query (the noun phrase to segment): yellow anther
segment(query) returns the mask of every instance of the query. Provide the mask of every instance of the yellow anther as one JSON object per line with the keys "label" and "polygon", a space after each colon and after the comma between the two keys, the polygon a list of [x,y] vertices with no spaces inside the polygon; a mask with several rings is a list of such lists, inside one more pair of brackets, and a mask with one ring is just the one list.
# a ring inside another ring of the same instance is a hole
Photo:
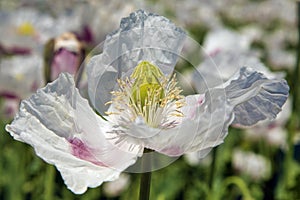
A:
{"label": "yellow anther", "polygon": [[104,104],[105,106],[113,103],[113,101],[109,101]]}

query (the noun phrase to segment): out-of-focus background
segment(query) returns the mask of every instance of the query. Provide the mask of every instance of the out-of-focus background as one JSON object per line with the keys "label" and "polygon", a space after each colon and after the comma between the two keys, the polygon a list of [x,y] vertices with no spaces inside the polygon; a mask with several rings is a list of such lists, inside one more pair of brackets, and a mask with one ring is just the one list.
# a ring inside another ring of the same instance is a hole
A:
{"label": "out-of-focus background", "polygon": [[[225,0],[221,1],[199,0],[152,0],[146,1],[130,0],[126,1],[114,0],[58,1],[42,0],[0,0],[0,200],[31,200],[115,199],[137,199],[139,188],[139,174],[123,174],[118,181],[104,184],[98,188],[90,189],[83,195],[75,195],[66,188],[60,175],[53,166],[47,164],[37,157],[30,146],[16,141],[5,131],[5,125],[10,122],[17,111],[21,100],[29,97],[36,89],[44,86],[47,81],[44,77],[49,51],[50,40],[58,37],[67,32],[71,32],[86,54],[102,41],[106,35],[118,28],[121,19],[137,9],[143,9],[166,17],[188,32],[189,36],[203,46],[207,54],[213,57],[222,51],[235,54],[244,53],[254,55],[259,59],[256,63],[266,66],[269,70],[286,78],[293,89],[300,87],[293,76],[296,64],[298,39],[296,2],[292,0]],[[225,142],[201,161],[193,154],[183,156],[166,168],[153,172],[151,187],[151,199],[165,200],[184,199],[281,199],[285,200],[300,199],[300,146],[299,113],[292,114],[292,100],[288,100],[281,113],[276,120],[247,129],[231,127]],[[187,80],[192,78],[191,68],[179,62],[178,70]],[[209,184],[213,178],[213,185]]]}

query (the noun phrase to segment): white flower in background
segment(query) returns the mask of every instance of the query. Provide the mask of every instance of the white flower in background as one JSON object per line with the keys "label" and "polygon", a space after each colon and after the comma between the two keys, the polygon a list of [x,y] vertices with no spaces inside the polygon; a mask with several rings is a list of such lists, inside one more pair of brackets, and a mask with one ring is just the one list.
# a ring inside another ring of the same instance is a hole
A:
{"label": "white flower in background", "polygon": [[0,96],[5,97],[9,97],[13,98],[24,99],[28,97],[35,91],[40,87],[44,85],[43,74],[43,62],[41,57],[35,54],[28,56],[27,55],[21,56],[17,56],[9,57],[1,59],[0,64]]}
{"label": "white flower in background", "polygon": [[0,62],[0,97],[2,101],[0,110],[1,110],[0,114],[6,118],[11,119],[17,113],[19,104],[21,99],[28,98],[31,94],[44,85],[43,72],[42,66],[43,68],[42,58],[35,54],[28,56],[26,55],[3,58]]}
{"label": "white flower in background", "polygon": [[[226,18],[230,21],[240,23],[244,25],[247,24],[254,24],[249,26],[255,27],[256,31],[262,32],[260,38],[257,37],[256,41],[266,48],[268,62],[272,64],[269,66],[273,69],[286,69],[290,70],[294,67],[295,57],[292,49],[288,49],[290,44],[297,44],[297,35],[296,31],[285,31],[288,30],[294,30],[296,22],[295,2],[292,0],[270,0],[251,2],[253,1],[244,1],[243,3],[236,0],[228,0],[226,6],[221,10],[222,16]],[[250,33],[246,33],[247,36]]]}
{"label": "white flower in background", "polygon": [[271,33],[265,34],[263,38],[264,39],[262,39],[266,46],[267,57],[270,62],[273,69],[285,69],[292,70],[294,67],[296,61],[295,60],[294,50],[287,50],[287,47],[289,44],[293,44],[297,43],[297,35],[296,31],[292,31],[286,32],[285,30],[287,29],[280,29]]}
{"label": "white flower in background", "polygon": [[103,192],[104,192],[106,196],[111,197],[116,197],[121,195],[121,193],[127,189],[130,183],[130,176],[128,174],[122,173],[117,180],[110,182],[105,183],[103,186]]}
{"label": "white flower in background", "polygon": [[260,27],[255,25],[256,24],[249,25],[245,26],[240,29],[240,33],[243,35],[245,35],[245,37],[250,39],[253,43],[253,41],[257,41],[261,40],[261,39],[263,36],[264,32]]}
{"label": "white flower in background", "polygon": [[218,28],[209,32],[206,36],[203,45],[203,47],[205,51],[208,55],[212,56],[217,53],[226,51],[233,50],[241,52],[244,51],[248,51],[252,41],[252,37],[244,35],[237,32],[222,28]]}
{"label": "white flower in background", "polygon": [[249,23],[254,22],[258,24],[263,27],[264,26],[268,26],[272,22],[276,21],[280,23],[289,25],[290,27],[294,26],[295,20],[296,18],[295,13],[294,0],[288,0],[284,1],[280,0],[275,0],[255,1],[257,2],[249,1],[245,1],[241,2],[238,0],[227,0],[223,2],[229,6],[224,6],[222,10],[223,15],[232,20],[236,21],[240,19],[243,23],[247,22]]}
{"label": "white flower in background", "polygon": [[47,33],[54,27],[55,23],[54,19],[49,15],[39,12],[34,9],[23,8],[12,12],[2,10],[0,13],[1,17],[0,23],[1,25],[1,36],[0,42],[3,46],[8,48],[17,47],[29,48],[30,49],[36,48],[52,36],[47,37]]}
{"label": "white flower in background", "polygon": [[[5,128],[15,139],[29,144],[33,146],[38,156],[57,167],[69,189],[76,193],[84,193],[88,187],[98,187],[102,182],[115,180],[124,169],[136,162],[137,157],[141,156],[144,148],[150,149],[162,154],[173,157],[179,156],[189,152],[198,152],[198,157],[204,157],[214,147],[222,143],[228,132],[228,126],[233,122],[242,125],[252,125],[261,120],[275,118],[287,98],[289,89],[285,79],[269,79],[264,75],[249,68],[243,68],[224,84],[211,88],[200,94],[185,96],[181,95],[181,90],[173,73],[176,62],[184,44],[186,37],[184,31],[177,27],[166,18],[139,10],[122,19],[119,29],[106,37],[102,53],[93,57],[87,65],[89,100],[94,108],[90,107],[87,100],[81,97],[72,76],[68,74],[61,74],[58,79],[39,90],[27,100],[22,101],[20,110],[12,123]],[[98,116],[93,109],[97,110],[103,117]]]}
{"label": "white flower in background", "polygon": [[212,28],[218,27],[222,23],[219,15],[218,14],[220,9],[225,7],[229,4],[224,3],[225,1],[196,0],[187,0],[185,1],[175,0],[171,3],[167,0],[160,0],[159,3],[150,1],[147,2],[150,8],[157,12],[161,13],[165,13],[169,15],[174,19],[177,23],[186,28],[201,26]]}
{"label": "white flower in background", "polygon": [[241,173],[251,177],[254,180],[260,180],[269,178],[271,171],[271,166],[270,161],[269,161],[264,157],[260,155],[250,152],[243,151],[238,149],[233,152],[233,154],[232,161],[234,169],[238,170]]}
{"label": "white flower in background", "polygon": [[62,13],[55,18],[51,16],[47,13],[38,11],[38,10],[31,8],[20,8],[13,11],[8,11],[0,10],[0,23],[1,27],[0,36],[0,44],[6,49],[13,51],[14,48],[25,48],[31,51],[33,50],[37,52],[42,51],[44,45],[49,39],[57,36],[67,31],[79,31],[81,28],[81,16],[79,15]]}
{"label": "white flower in background", "polygon": [[145,3],[143,1],[133,0],[124,1],[114,0],[108,1],[91,1],[86,4],[82,6],[78,6],[77,11],[74,12],[81,13],[82,19],[82,24],[84,24],[90,29],[93,34],[95,41],[100,42],[104,40],[106,35],[111,32],[117,29],[117,26],[121,18],[128,15],[132,12],[139,8],[143,8]]}

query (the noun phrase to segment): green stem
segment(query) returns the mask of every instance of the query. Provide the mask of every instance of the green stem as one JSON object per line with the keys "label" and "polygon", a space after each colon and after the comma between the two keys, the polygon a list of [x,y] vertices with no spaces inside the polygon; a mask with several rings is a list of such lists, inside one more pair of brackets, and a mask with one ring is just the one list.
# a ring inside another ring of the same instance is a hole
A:
{"label": "green stem", "polygon": [[[149,200],[150,196],[151,177],[151,172],[152,171],[149,171],[141,174],[140,187],[140,193],[139,200]],[[148,161],[142,160],[142,165],[143,168],[148,170],[152,168],[144,167],[143,165],[151,165],[151,161],[149,159]],[[144,153],[148,153],[153,151],[152,150],[146,149],[145,148]]]}
{"label": "green stem", "polygon": [[212,162],[210,171],[208,185],[209,183],[209,187],[212,191],[213,187],[214,180],[216,167],[217,153],[217,148],[219,147],[215,147],[212,151]]}
{"label": "green stem", "polygon": [[139,199],[142,200],[149,200],[150,194],[151,177],[151,172],[146,172],[141,175],[140,190],[140,195]]}
{"label": "green stem", "polygon": [[43,55],[44,69],[44,74],[45,82],[46,84],[50,82],[51,82],[51,66],[53,55],[54,43],[54,39],[51,39],[45,44],[44,49]]}

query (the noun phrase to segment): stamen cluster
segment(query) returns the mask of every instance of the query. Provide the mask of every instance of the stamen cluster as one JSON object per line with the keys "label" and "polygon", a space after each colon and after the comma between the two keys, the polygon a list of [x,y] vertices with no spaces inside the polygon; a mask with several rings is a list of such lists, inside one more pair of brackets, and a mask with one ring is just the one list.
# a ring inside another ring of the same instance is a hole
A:
{"label": "stamen cluster", "polygon": [[[124,125],[129,122],[133,122],[141,120],[148,125],[155,128],[170,128],[175,126],[178,122],[178,117],[184,117],[180,109],[184,104],[184,100],[182,95],[179,94],[183,91],[177,86],[176,75],[166,77],[160,72],[159,68],[146,61],[142,61],[136,68],[133,74],[139,74],[139,76],[133,77],[135,76],[128,77],[123,80],[119,79],[118,81],[119,89],[112,92],[112,101],[106,103],[108,104],[112,104],[113,108],[111,112],[105,113],[109,115],[120,115],[120,120],[124,122]],[[144,71],[144,73],[137,73],[138,70]],[[154,68],[157,73],[152,73]],[[151,65],[151,68],[148,66]]]}

